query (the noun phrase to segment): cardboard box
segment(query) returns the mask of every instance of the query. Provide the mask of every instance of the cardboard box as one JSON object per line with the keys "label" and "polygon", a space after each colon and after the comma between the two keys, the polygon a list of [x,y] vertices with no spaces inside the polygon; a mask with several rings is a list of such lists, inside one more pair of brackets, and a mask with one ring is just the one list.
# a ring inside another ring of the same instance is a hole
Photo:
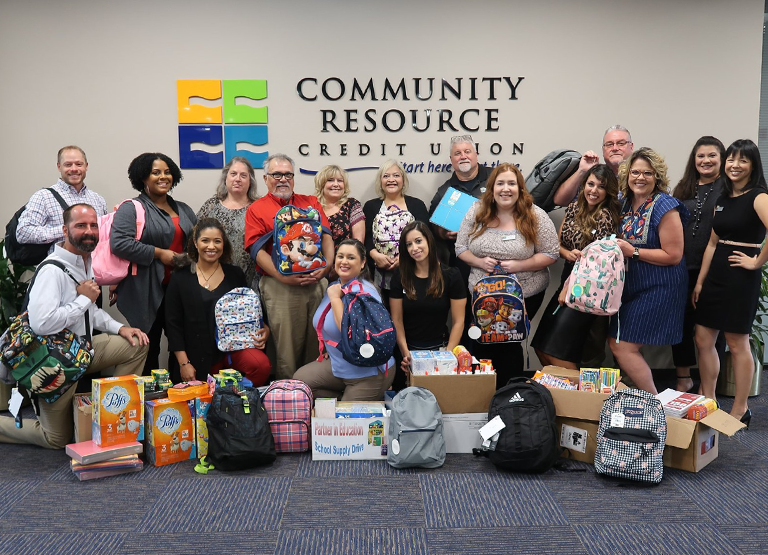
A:
{"label": "cardboard box", "polygon": [[434,394],[443,414],[480,413],[487,413],[492,398],[496,390],[496,374],[471,374],[467,375],[441,375],[411,376],[410,385],[424,387]]}
{"label": "cardboard box", "polygon": [[356,460],[387,459],[387,453],[389,417],[357,418],[316,418],[313,411],[311,423],[312,433],[312,443],[311,447],[313,460]]}
{"label": "cardboard box", "polygon": [[[745,426],[738,420],[721,410],[717,410],[700,421],[695,421],[667,416],[667,436],[664,454],[664,466],[696,473],[718,457],[719,432],[731,436]],[[602,406],[610,394],[551,389],[557,415],[558,429],[561,435],[561,444],[569,449],[571,458],[592,464],[594,459],[598,423]],[[578,371],[570,370],[547,365],[542,371],[556,376],[578,379]],[[583,452],[581,451],[582,445],[572,445],[580,440],[577,434],[587,434]],[[618,389],[626,388],[625,384],[619,383]]]}
{"label": "cardboard box", "polygon": [[487,412],[482,413],[443,414],[443,434],[446,446],[446,453],[472,453],[472,448],[481,448],[482,438],[478,431],[483,426],[487,423],[488,419]]}
{"label": "cardboard box", "polygon": [[196,458],[195,423],[195,399],[176,401],[168,399],[146,401],[146,431],[147,437],[145,450],[148,462],[156,467]]}
{"label": "cardboard box", "polygon": [[141,441],[144,437],[144,386],[138,376],[131,375],[92,379],[93,420],[92,425],[92,439],[97,445],[107,446],[134,441]]}
{"label": "cardboard box", "polygon": [[[86,393],[76,394],[73,398],[74,437],[74,442],[77,443],[88,441],[92,439],[92,407],[90,403],[91,394]],[[88,402],[85,402],[86,398]]]}

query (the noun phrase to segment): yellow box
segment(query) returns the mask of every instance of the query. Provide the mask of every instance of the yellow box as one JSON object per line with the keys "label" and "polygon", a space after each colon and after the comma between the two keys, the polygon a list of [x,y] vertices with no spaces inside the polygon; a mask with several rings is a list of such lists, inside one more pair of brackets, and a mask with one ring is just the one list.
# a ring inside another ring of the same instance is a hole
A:
{"label": "yellow box", "polygon": [[169,399],[147,400],[146,407],[146,422],[147,438],[145,449],[149,463],[155,466],[162,466],[196,458],[195,433],[195,400],[175,401]]}
{"label": "yellow box", "polygon": [[93,406],[92,439],[96,445],[104,447],[134,441],[140,441],[144,439],[144,385],[138,376],[134,375],[121,376],[96,379],[92,380],[92,402]]}

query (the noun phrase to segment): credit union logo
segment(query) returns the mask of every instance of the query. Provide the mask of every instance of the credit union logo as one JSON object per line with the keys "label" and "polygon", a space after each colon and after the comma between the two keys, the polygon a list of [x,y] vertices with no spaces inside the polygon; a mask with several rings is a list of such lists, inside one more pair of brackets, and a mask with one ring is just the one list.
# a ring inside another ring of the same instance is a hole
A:
{"label": "credit union logo", "polygon": [[268,143],[268,109],[266,105],[255,107],[267,98],[267,80],[177,80],[177,94],[180,165],[181,169],[223,168],[226,161],[235,156],[245,157],[256,167],[261,167],[269,152],[260,148]]}

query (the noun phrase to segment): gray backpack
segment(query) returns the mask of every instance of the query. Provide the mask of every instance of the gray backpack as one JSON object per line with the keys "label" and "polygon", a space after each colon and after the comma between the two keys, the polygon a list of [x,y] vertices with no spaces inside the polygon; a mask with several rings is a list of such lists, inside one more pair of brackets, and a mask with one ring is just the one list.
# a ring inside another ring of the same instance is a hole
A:
{"label": "gray backpack", "polygon": [[419,387],[408,387],[400,392],[394,397],[389,422],[389,444],[387,460],[392,467],[399,468],[417,467],[436,468],[443,465],[446,457],[446,449],[443,433],[442,413],[435,397],[429,390]]}
{"label": "gray backpack", "polygon": [[553,210],[555,206],[553,199],[558,187],[577,171],[582,154],[569,149],[559,149],[551,152],[536,164],[525,180],[526,187],[533,198],[535,204],[548,212]]}

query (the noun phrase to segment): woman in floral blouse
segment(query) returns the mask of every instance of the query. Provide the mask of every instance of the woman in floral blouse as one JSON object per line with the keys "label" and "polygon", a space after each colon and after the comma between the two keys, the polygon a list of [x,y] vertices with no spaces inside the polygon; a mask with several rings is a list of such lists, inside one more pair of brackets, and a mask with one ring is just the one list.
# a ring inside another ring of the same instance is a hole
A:
{"label": "woman in floral blouse", "polygon": [[315,176],[315,195],[319,201],[330,223],[335,249],[343,239],[354,238],[364,243],[365,235],[365,220],[360,202],[349,196],[350,191],[347,173],[337,165],[327,165],[320,169]]}

